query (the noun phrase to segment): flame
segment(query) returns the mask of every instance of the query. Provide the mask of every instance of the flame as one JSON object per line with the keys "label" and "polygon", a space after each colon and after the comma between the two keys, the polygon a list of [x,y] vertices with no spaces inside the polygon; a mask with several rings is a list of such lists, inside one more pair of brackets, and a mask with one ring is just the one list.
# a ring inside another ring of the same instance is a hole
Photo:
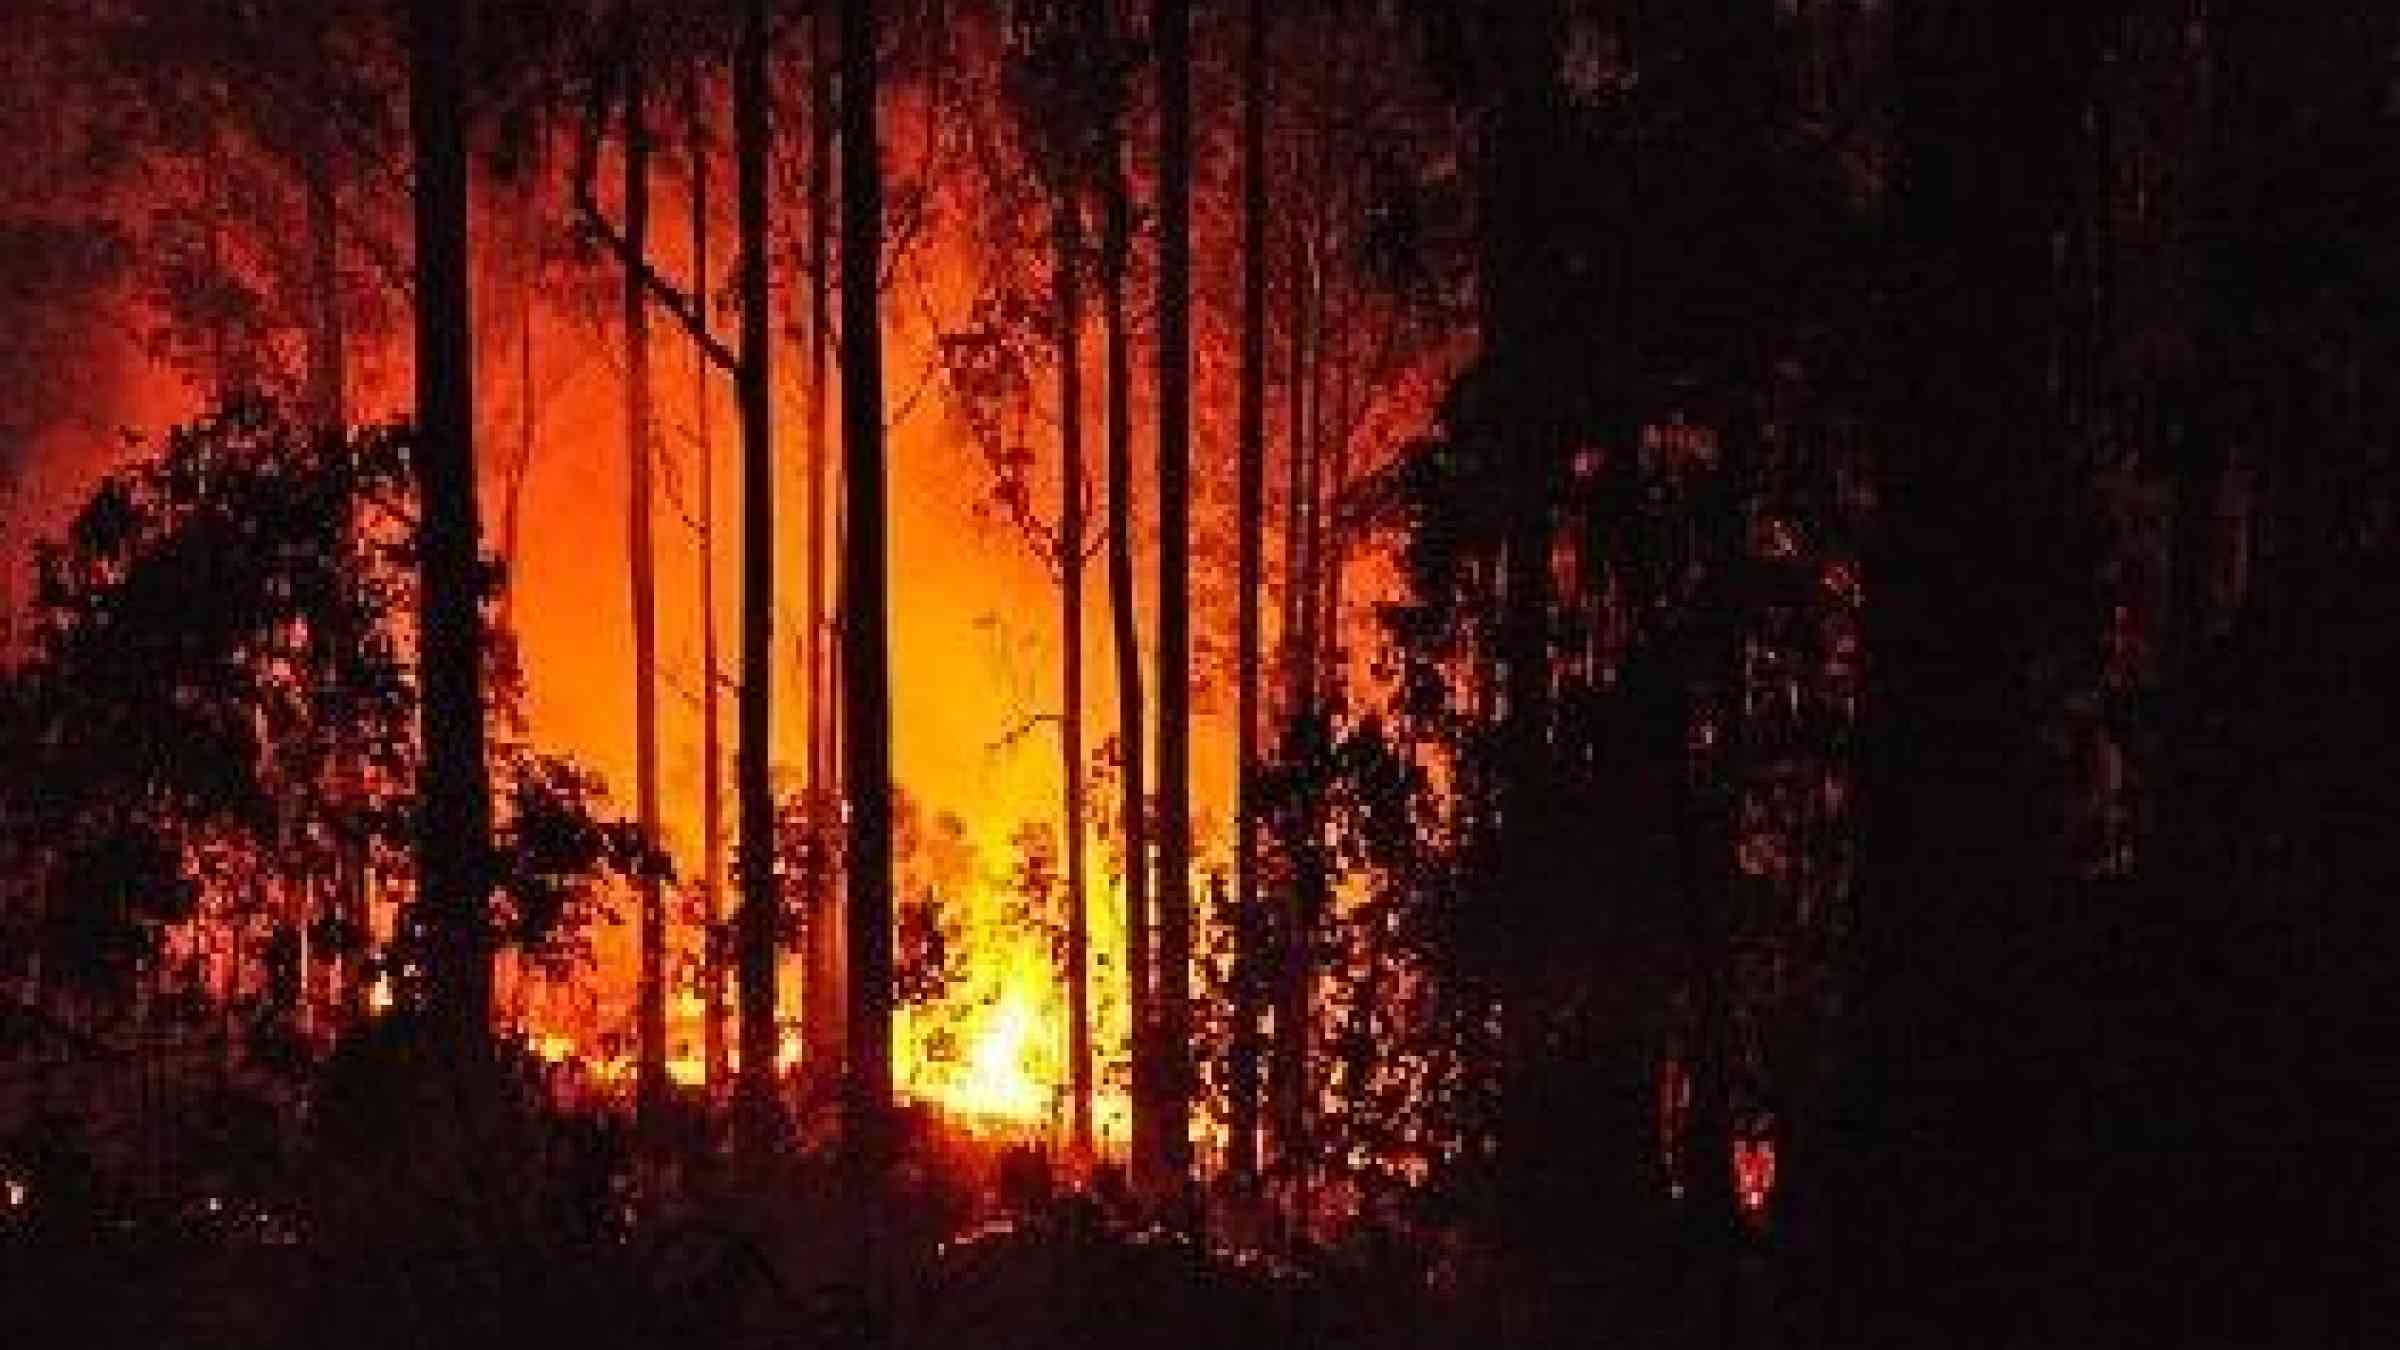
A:
{"label": "flame", "polygon": [[1022,990],[1012,990],[986,1023],[967,1059],[966,1072],[952,1085],[936,1094],[941,1103],[962,1114],[1000,1117],[1022,1121],[1040,1120],[1046,1113],[1051,1090],[1029,1072],[1030,1052],[1037,1028],[1036,1018]]}
{"label": "flame", "polygon": [[[935,389],[923,400],[895,396],[889,441],[893,754],[896,778],[929,811],[954,811],[973,831],[969,878],[944,899],[969,911],[958,936],[969,966],[958,993],[901,1015],[893,1046],[899,1092],[948,1112],[965,1127],[1055,1129],[1064,1119],[1066,1017],[1062,981],[1044,941],[1027,937],[1000,910],[1009,833],[1022,822],[1058,822],[1062,786],[1054,743],[1038,736],[995,749],[995,736],[1058,700],[1060,599],[1049,565],[983,510],[988,466],[935,380],[943,326],[962,322],[992,260],[967,230],[938,229],[912,253],[910,284],[925,301],[886,307],[887,358],[896,383]],[[486,545],[501,548],[512,446],[532,440],[510,583],[529,737],[598,769],[623,805],[633,799],[633,688],[624,531],[623,388],[576,302],[577,284],[613,281],[614,269],[534,271],[507,228],[480,231],[478,299],[492,304],[501,340],[479,346],[477,447]],[[665,491],[697,494],[697,429],[704,406],[713,418],[718,627],[736,631],[742,479],[728,384],[695,376],[692,353],[670,335],[656,335],[654,407]],[[629,1030],[639,931],[627,923],[594,934],[596,968],[519,1021],[547,1062],[584,1066],[593,1082],[623,1082],[628,1060],[601,1054],[604,1029]],[[1123,1145],[1131,1116],[1120,1074],[1128,1057],[1121,894],[1106,878],[1106,845],[1090,837],[1094,1125],[1104,1143]],[[663,835],[684,876],[700,872],[703,743],[695,705],[669,697],[659,711]],[[800,712],[801,527],[779,535],[772,760],[780,770],[804,763],[810,719]],[[655,558],[663,680],[696,689],[701,554],[690,532],[661,529]],[[90,365],[110,378],[92,422],[160,429],[194,413],[200,398],[172,368],[114,348]],[[1233,721],[1224,700],[1201,699],[1194,713],[1191,773],[1202,855],[1221,858],[1235,785]],[[405,326],[350,334],[352,416],[369,423],[406,412],[410,399]],[[41,521],[56,525],[118,452],[79,430],[59,433],[39,456]],[[1106,602],[1097,587],[1083,601],[1085,746],[1112,734],[1116,695]],[[704,1082],[699,1001],[685,995],[673,1005],[671,1076],[684,1085]],[[1231,633],[1231,592],[1204,584],[1195,588],[1195,632]],[[1227,362],[1198,362],[1200,406],[1231,406]],[[779,455],[778,498],[796,522],[803,497],[801,456]],[[689,245],[671,228],[652,240],[662,271],[689,275]],[[1363,616],[1383,565],[1363,556],[1353,562],[1350,606]],[[518,365],[517,280],[534,279],[526,369]],[[778,389],[777,438],[797,439],[798,389]],[[1101,381],[1086,368],[1087,446],[1100,440]],[[931,114],[895,92],[896,142]],[[1405,427],[1422,412],[1405,397],[1378,416]],[[1221,529],[1221,510],[1202,492],[1195,525]],[[800,1036],[784,1036],[777,1065],[798,1068]],[[377,1012],[392,1005],[392,986],[379,979],[368,1000]],[[657,209],[676,202],[677,185],[660,175]],[[24,557],[12,538],[0,564],[22,570]],[[786,980],[780,1013],[798,1011],[797,989]],[[1371,643],[1360,640],[1351,660],[1363,677]],[[723,750],[730,757],[737,731],[726,707]],[[1203,455],[1200,477],[1231,470]],[[671,937],[689,955],[690,932]]]}

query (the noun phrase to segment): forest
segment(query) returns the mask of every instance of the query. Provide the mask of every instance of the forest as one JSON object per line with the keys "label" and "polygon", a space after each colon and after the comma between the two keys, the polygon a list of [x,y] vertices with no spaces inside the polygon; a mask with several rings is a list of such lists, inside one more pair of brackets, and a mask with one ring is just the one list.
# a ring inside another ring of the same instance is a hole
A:
{"label": "forest", "polygon": [[0,1345],[38,1347],[1706,1347],[2368,1346],[2400,1337],[2388,1177],[2400,920],[2400,380],[2400,10],[2323,0],[9,0],[0,20],[0,1090]]}

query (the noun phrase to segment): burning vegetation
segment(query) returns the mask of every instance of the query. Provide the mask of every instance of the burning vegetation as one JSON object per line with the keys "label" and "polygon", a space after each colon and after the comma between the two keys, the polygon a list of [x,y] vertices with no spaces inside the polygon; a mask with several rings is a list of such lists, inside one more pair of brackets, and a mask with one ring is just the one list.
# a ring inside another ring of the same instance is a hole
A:
{"label": "burning vegetation", "polygon": [[[2400,205],[2400,25],[2223,0],[2008,12],[1957,0],[1324,0],[20,0],[0,35],[0,556],[0,1329],[8,1344],[179,1342],[196,1326],[253,1344],[1258,1343],[1811,1345],[2329,1339],[2340,1318],[2265,1285],[2339,1270],[2364,1202],[2265,1158],[2347,1165],[2344,1130],[2295,1102],[2302,1044],[2354,1068],[2392,885],[2386,752],[2397,413],[2377,382],[2400,255],[2370,224]],[[2208,1221],[2218,1193],[2284,1218],[2241,1236]]]}

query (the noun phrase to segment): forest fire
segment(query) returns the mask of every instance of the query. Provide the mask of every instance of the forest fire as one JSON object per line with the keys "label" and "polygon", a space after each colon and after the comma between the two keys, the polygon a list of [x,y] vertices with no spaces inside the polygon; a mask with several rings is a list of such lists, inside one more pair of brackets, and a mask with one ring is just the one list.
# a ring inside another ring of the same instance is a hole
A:
{"label": "forest fire", "polygon": [[[966,1072],[942,1090],[940,1099],[960,1112],[1023,1121],[1037,1120],[1046,1114],[1054,1089],[1027,1076],[1028,1043],[1037,1029],[1021,995],[1011,995],[1005,998],[975,1036],[966,1058]],[[902,1068],[903,1082],[910,1075]]]}
{"label": "forest fire", "polygon": [[0,13],[0,810],[0,1345],[488,1346],[1579,1346],[1778,1350],[1944,1344],[2347,1344],[2349,1288],[2282,1298],[2270,1278],[2359,1285],[2364,1130],[2301,1103],[2388,1039],[2357,1013],[2387,1003],[2400,528],[2400,308],[2400,15],[2222,0],[2028,7],[1955,0],[688,0],[17,0]]}

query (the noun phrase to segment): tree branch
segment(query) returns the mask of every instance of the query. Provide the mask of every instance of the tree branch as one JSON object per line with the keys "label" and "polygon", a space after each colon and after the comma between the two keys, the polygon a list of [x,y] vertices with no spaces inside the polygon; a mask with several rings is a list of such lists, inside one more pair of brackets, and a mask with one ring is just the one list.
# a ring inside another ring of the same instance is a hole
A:
{"label": "tree branch", "polygon": [[596,76],[577,153],[572,195],[579,217],[605,247],[635,275],[651,298],[672,316],[713,364],[729,374],[738,372],[742,364],[738,355],[710,330],[705,314],[695,300],[658,272],[646,257],[637,254],[599,205],[594,189],[601,124],[614,97],[616,66],[611,62],[606,73]]}
{"label": "tree branch", "polygon": [[1064,716],[1056,712],[1037,712],[1026,716],[1007,728],[986,747],[987,753],[996,754],[1005,752],[1046,724],[1057,723],[1063,724]]}

